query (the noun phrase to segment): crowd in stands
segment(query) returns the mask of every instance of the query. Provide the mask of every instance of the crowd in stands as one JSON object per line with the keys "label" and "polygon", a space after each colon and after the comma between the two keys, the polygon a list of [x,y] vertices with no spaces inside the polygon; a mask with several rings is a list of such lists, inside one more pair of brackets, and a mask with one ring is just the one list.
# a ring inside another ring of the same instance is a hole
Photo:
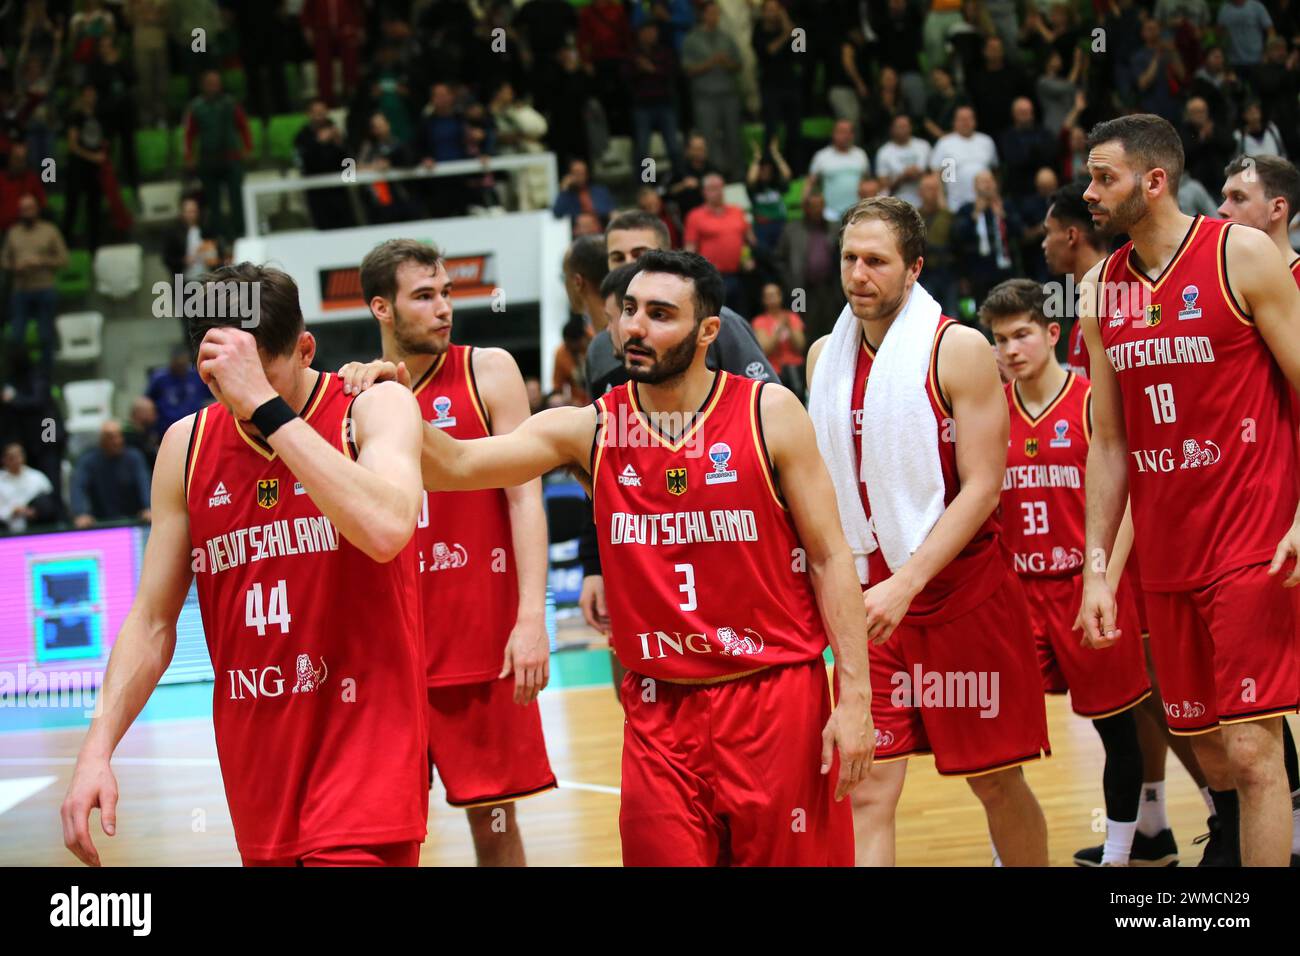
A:
{"label": "crowd in stands", "polygon": [[[838,272],[838,217],[860,197],[892,193],[918,206],[929,230],[924,281],[947,310],[970,321],[986,290],[1010,275],[1049,279],[1039,246],[1048,195],[1085,172],[1087,128],[1131,110],[1159,113],[1178,127],[1188,159],[1179,201],[1187,211],[1215,212],[1225,164],[1237,155],[1300,154],[1300,0],[401,0],[0,0],[0,267],[3,271],[0,518],[11,530],[54,517],[78,522],[148,514],[148,468],[161,430],[207,396],[183,353],[160,372],[124,427],[111,422],[68,479],[60,475],[63,440],[42,439],[33,423],[57,417],[54,317],[63,308],[56,280],[71,253],[146,234],[139,221],[144,138],[164,130],[185,197],[176,221],[149,236],[168,273],[193,278],[229,257],[234,239],[245,232],[241,187],[248,170],[272,164],[265,124],[288,113],[300,117],[288,160],[300,175],[374,173],[356,185],[307,191],[305,226],[321,229],[546,206],[571,222],[574,235],[600,236],[615,213],[636,208],[664,224],[672,247],[698,250],[724,273],[728,306],[747,319],[781,377],[798,387],[805,348],[830,328],[843,305]],[[535,408],[591,399],[580,370],[594,331],[575,316],[555,357],[553,382],[530,382]],[[548,182],[541,166],[503,172],[484,163],[490,157],[544,152],[556,155],[557,181]],[[630,163],[610,164],[614,141],[631,142]],[[434,175],[440,164],[474,160],[454,175]]]}

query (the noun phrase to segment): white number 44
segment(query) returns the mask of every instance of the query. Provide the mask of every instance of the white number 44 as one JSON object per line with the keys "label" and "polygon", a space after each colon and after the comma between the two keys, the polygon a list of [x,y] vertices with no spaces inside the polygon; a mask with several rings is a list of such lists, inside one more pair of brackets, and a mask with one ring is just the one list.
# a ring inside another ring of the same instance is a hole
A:
{"label": "white number 44", "polygon": [[270,589],[265,614],[263,612],[263,594],[261,582],[253,583],[246,595],[246,626],[255,627],[259,636],[265,636],[267,625],[279,625],[281,635],[287,633],[291,619],[287,605],[287,594],[286,581],[282,579]]}

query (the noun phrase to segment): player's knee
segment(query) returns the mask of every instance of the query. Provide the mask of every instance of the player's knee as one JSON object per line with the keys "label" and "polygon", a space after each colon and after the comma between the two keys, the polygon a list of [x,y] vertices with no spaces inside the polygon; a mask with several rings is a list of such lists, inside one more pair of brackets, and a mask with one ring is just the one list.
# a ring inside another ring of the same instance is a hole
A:
{"label": "player's knee", "polygon": [[476,834],[497,834],[509,832],[514,829],[515,813],[513,804],[501,804],[503,805],[485,806],[467,808],[468,821],[472,831]]}
{"label": "player's knee", "polygon": [[855,814],[865,814],[882,819],[892,819],[901,794],[903,774],[895,771],[888,765],[880,765],[873,768],[863,780],[849,791],[849,797],[851,806]]}
{"label": "player's knee", "polygon": [[986,807],[1004,803],[1011,799],[1024,785],[1022,772],[1019,767],[1003,771],[967,778],[967,783],[975,794]]}
{"label": "player's knee", "polygon": [[1265,785],[1284,774],[1280,743],[1261,728],[1251,728],[1247,732],[1235,732],[1224,742],[1229,768],[1238,787],[1248,789]]}

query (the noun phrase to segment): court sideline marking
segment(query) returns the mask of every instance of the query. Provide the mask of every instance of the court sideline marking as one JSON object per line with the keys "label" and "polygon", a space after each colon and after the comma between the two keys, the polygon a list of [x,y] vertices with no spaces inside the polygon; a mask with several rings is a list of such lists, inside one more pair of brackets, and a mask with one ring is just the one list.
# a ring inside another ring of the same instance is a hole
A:
{"label": "court sideline marking", "polygon": [[4,813],[10,809],[56,782],[57,776],[39,776],[37,777],[27,777],[0,779],[0,814]]}

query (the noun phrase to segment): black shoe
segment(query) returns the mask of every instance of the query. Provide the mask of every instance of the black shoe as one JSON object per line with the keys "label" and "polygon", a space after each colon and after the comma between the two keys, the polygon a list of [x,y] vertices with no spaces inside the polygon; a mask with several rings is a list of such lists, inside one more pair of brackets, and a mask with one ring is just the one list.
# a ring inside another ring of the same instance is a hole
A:
{"label": "black shoe", "polygon": [[[1154,837],[1148,837],[1139,832],[1135,832],[1129,860],[1129,867],[1166,867],[1177,866],[1179,862],[1178,849],[1171,830],[1167,827]],[[1075,865],[1087,867],[1102,867],[1104,844],[1079,850],[1074,856]]]}
{"label": "black shoe", "polygon": [[1241,867],[1240,849],[1236,833],[1230,837],[1224,834],[1219,818],[1217,815],[1208,817],[1207,824],[1209,832],[1193,839],[1194,844],[1206,843],[1202,859],[1197,865],[1201,867]]}

